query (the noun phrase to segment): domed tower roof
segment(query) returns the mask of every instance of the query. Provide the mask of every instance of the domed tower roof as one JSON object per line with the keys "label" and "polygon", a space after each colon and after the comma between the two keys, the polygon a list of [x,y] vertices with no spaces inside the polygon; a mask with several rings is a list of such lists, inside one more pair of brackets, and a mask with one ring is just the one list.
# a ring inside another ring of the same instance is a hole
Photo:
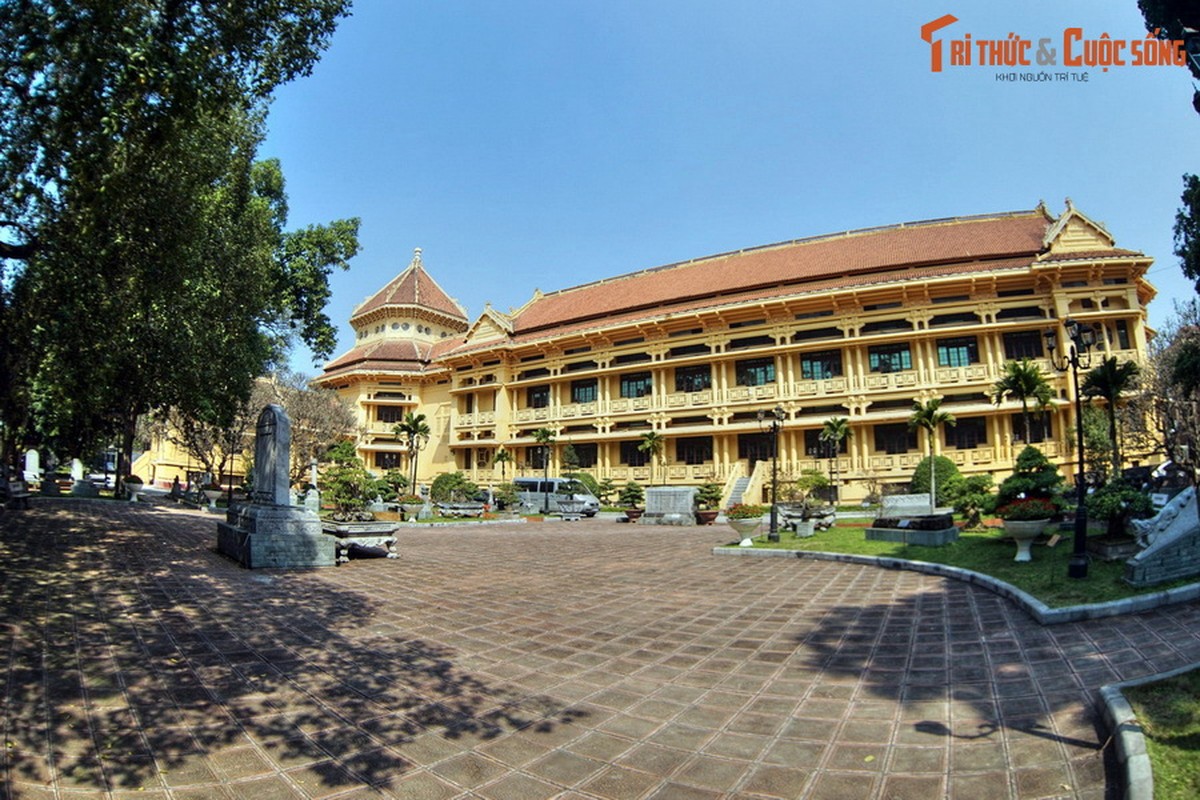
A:
{"label": "domed tower roof", "polygon": [[399,314],[419,316],[439,322],[458,331],[465,331],[467,327],[467,314],[461,305],[447,294],[423,268],[420,248],[415,248],[413,258],[408,267],[375,294],[356,307],[350,318],[351,325],[356,328],[377,318]]}

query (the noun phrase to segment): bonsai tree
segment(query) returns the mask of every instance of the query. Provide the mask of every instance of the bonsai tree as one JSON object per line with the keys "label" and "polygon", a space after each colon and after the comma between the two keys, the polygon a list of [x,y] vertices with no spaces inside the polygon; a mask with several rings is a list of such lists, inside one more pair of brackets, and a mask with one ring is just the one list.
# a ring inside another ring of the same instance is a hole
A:
{"label": "bonsai tree", "polygon": [[399,470],[393,469],[386,472],[377,482],[380,498],[386,502],[396,502],[408,487],[408,478]]}
{"label": "bonsai tree", "polygon": [[1098,489],[1086,498],[1086,506],[1089,519],[1107,520],[1107,536],[1118,536],[1126,533],[1126,527],[1130,519],[1151,517],[1154,513],[1152,501],[1148,495],[1124,479],[1117,479]]}
{"label": "bonsai tree", "polygon": [[644,500],[644,491],[640,485],[633,481],[629,481],[618,493],[618,499],[620,504],[627,508],[638,508]]}
{"label": "bonsai tree", "polygon": [[479,492],[479,487],[467,479],[461,471],[439,474],[434,480],[430,488],[430,499],[436,503],[461,502],[469,499]]}
{"label": "bonsai tree", "polygon": [[1028,445],[1018,456],[1013,474],[1000,483],[996,500],[997,506],[1004,506],[1018,499],[1036,498],[1054,501],[1064,480],[1058,470],[1040,450]]}
{"label": "bonsai tree", "polygon": [[507,510],[515,509],[519,501],[519,496],[516,486],[510,482],[506,482],[498,485],[493,491],[493,495],[498,507]]}
{"label": "bonsai tree", "polygon": [[992,508],[994,499],[992,493],[993,480],[991,474],[980,474],[964,478],[956,483],[950,496],[954,509],[964,518],[964,527],[968,529],[981,527],[982,522],[982,514]]}
{"label": "bonsai tree", "polygon": [[331,503],[335,509],[333,518],[338,521],[368,521],[374,519],[374,515],[365,509],[379,492],[380,488],[379,482],[365,469],[361,460],[355,457],[337,459],[323,470],[324,499]]}
{"label": "bonsai tree", "polygon": [[611,478],[605,478],[596,486],[595,494],[603,505],[608,505],[612,496],[618,491],[615,484]]}
{"label": "bonsai tree", "polygon": [[830,485],[829,479],[821,471],[813,469],[802,470],[800,477],[792,483],[787,494],[787,500],[799,504],[804,517],[807,518],[815,504],[809,500],[813,493],[826,488]]}
{"label": "bonsai tree", "polygon": [[713,482],[706,482],[699,487],[695,496],[695,501],[698,507],[705,509],[715,509],[719,507],[723,492],[723,488],[720,484]]}

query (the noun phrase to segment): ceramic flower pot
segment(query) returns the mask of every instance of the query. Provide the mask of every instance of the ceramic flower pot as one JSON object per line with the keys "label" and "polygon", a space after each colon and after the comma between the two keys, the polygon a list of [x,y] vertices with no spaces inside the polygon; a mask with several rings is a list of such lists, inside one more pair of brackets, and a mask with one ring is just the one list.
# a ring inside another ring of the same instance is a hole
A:
{"label": "ceramic flower pot", "polygon": [[737,532],[741,540],[740,546],[747,547],[752,545],[752,538],[754,534],[762,525],[763,521],[762,517],[757,517],[753,518],[733,519],[727,519],[728,524]]}
{"label": "ceramic flower pot", "polygon": [[1005,533],[1016,541],[1017,551],[1014,561],[1023,562],[1031,561],[1031,544],[1042,532],[1050,522],[1049,518],[1038,520],[1004,520],[1004,527]]}

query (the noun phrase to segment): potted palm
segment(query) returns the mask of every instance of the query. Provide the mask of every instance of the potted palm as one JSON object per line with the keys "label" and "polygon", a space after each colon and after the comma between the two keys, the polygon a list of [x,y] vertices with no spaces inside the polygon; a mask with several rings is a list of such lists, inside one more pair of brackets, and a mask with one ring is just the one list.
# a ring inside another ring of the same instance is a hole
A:
{"label": "potted palm", "polygon": [[723,487],[719,484],[712,482],[708,482],[701,485],[696,492],[695,501],[697,506],[695,513],[697,524],[712,525],[719,513],[719,507],[723,491]]}
{"label": "potted palm", "polygon": [[768,512],[768,507],[763,505],[747,504],[736,504],[725,511],[727,523],[738,533],[741,540],[739,545],[745,547],[752,546],[752,536],[762,525],[764,515]]}

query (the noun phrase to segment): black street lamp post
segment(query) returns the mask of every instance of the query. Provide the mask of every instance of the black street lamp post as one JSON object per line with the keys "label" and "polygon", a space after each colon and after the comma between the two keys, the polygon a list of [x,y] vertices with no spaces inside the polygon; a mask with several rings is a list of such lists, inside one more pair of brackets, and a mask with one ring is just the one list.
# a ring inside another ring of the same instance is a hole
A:
{"label": "black street lamp post", "polygon": [[761,429],[771,434],[772,478],[772,485],[768,541],[773,542],[779,542],[777,498],[778,480],[778,444],[779,432],[785,417],[786,413],[780,405],[769,411],[759,410],[756,415]]}
{"label": "black street lamp post", "polygon": [[[1084,448],[1082,391],[1080,387],[1079,370],[1082,365],[1084,369],[1090,368],[1089,351],[1096,341],[1096,332],[1092,327],[1083,325],[1069,317],[1063,323],[1068,338],[1071,344],[1061,360],[1056,359],[1057,333],[1053,329],[1043,333],[1051,365],[1059,372],[1071,371],[1075,388],[1075,403],[1077,435],[1077,470],[1076,481],[1077,505],[1075,514],[1073,551],[1068,563],[1068,577],[1081,579],[1088,577],[1086,489]],[[1081,364],[1081,357],[1086,363]]]}

